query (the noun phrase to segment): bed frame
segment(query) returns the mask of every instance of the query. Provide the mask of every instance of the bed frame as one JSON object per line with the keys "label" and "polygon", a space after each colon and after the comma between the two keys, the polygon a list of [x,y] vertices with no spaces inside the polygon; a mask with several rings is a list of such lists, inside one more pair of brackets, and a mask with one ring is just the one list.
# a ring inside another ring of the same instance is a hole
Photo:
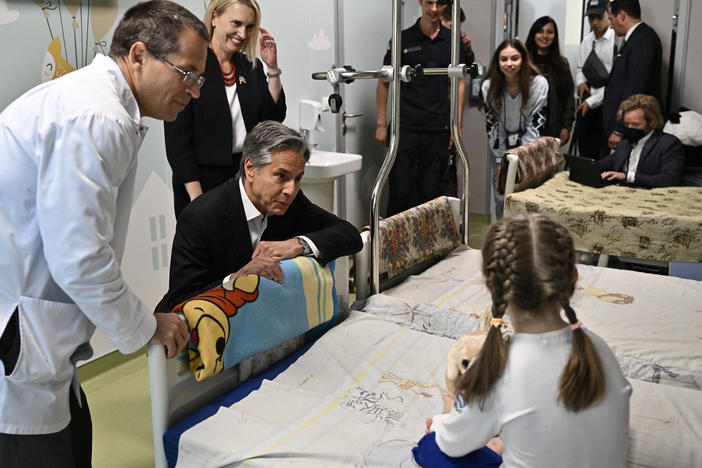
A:
{"label": "bed frame", "polygon": [[[251,357],[211,378],[198,382],[189,370],[180,370],[176,359],[166,359],[165,348],[160,345],[148,345],[147,351],[151,404],[152,427],[154,451],[154,464],[156,468],[164,468],[168,466],[163,443],[163,436],[168,429],[200,407],[252,377],[265,369],[256,364],[257,356]],[[346,318],[349,310],[349,274],[348,258],[342,257],[335,260],[336,266],[334,272],[340,319]],[[267,359],[271,364],[283,358],[293,349],[301,347],[304,343],[304,334],[286,342],[270,351],[273,355]]]}

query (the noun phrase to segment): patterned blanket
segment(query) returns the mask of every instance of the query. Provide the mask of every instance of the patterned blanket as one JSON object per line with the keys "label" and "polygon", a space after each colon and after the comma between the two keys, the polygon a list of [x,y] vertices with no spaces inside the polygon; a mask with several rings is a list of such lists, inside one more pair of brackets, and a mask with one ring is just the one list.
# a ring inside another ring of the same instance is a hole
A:
{"label": "patterned blanket", "polygon": [[610,186],[602,188],[593,188],[570,181],[568,172],[561,172],[537,188],[509,195],[505,202],[505,216],[537,212],[545,214],[567,227],[573,237],[576,249],[603,254],[671,262],[702,262],[702,187],[676,187],[652,189],[641,189],[622,186]]}
{"label": "patterned blanket", "polygon": [[216,287],[189,299],[175,307],[172,311],[184,315],[192,337],[188,346],[188,357],[190,369],[198,381],[213,376],[251,356],[269,349],[323,324],[333,325],[338,314],[338,305],[334,281],[334,261],[323,267],[312,257],[299,257],[281,262],[284,278],[283,284],[256,275],[239,276],[233,283]]}

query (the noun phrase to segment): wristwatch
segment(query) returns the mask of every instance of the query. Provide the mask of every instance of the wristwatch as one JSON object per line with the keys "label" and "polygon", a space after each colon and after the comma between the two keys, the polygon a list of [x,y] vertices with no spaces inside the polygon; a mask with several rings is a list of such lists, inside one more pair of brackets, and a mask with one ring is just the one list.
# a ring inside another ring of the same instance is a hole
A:
{"label": "wristwatch", "polygon": [[302,255],[304,256],[308,256],[313,254],[313,252],[311,248],[307,242],[302,238],[300,237],[296,237],[299,242],[302,246],[303,247],[303,251]]}

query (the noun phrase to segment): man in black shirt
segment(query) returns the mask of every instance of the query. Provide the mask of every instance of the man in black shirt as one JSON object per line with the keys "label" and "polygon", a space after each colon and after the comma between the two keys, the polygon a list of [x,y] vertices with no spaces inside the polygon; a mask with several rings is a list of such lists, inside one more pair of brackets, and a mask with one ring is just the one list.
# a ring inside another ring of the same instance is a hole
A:
{"label": "man in black shirt", "polygon": [[[429,76],[401,84],[400,125],[400,137],[397,157],[390,176],[388,216],[439,196],[439,184],[442,172],[446,170],[450,143],[449,116],[450,109],[449,96],[450,79],[446,76]],[[401,31],[402,65],[421,65],[425,68],[442,68],[451,64],[451,45],[450,30],[441,25],[442,14],[449,0],[418,0],[423,14],[412,27]],[[386,110],[389,84],[379,79],[377,91],[377,119],[376,140],[386,147],[388,132]],[[461,129],[465,96],[465,83],[460,79],[458,105],[459,111],[458,125]],[[384,59],[384,64],[390,64],[390,45]],[[461,44],[461,55],[465,53]]]}

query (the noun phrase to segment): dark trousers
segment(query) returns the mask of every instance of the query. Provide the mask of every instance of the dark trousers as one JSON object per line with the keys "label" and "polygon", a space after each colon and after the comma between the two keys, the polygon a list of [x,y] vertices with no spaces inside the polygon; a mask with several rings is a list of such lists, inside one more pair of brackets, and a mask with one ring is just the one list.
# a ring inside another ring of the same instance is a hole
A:
{"label": "dark trousers", "polygon": [[[241,153],[236,153],[232,155],[232,165],[202,165],[198,166],[203,193],[208,191],[222,184],[236,175],[240,166]],[[174,203],[174,207],[176,219],[181,211],[190,203],[190,198],[184,185],[173,181]]]}
{"label": "dark trousers", "polygon": [[69,425],[61,431],[51,434],[30,435],[0,434],[0,465],[4,468],[91,468],[92,444],[92,426],[90,413],[85,395],[81,387],[80,392],[81,406],[79,406],[73,391],[69,389],[69,398],[71,419]]}
{"label": "dark trousers", "polygon": [[447,169],[449,135],[449,131],[428,132],[405,130],[401,130],[397,156],[389,177],[389,201],[387,215],[390,216],[435,198],[440,195],[440,183],[442,175]]}
{"label": "dark trousers", "polygon": [[590,109],[585,116],[579,117],[578,122],[577,136],[578,140],[578,147],[580,156],[595,159],[600,159],[605,153],[606,143],[602,137],[604,131],[603,127],[602,106],[592,109]]}

